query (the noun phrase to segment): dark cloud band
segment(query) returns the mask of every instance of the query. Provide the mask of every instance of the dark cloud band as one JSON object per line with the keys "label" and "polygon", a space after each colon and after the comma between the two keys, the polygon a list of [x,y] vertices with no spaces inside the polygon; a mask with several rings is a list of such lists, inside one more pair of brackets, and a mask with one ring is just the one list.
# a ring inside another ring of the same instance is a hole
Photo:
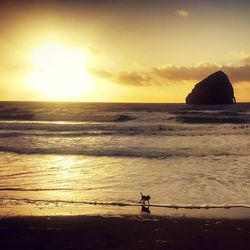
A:
{"label": "dark cloud band", "polygon": [[116,73],[112,73],[107,71],[101,70],[95,70],[93,69],[89,72],[99,78],[108,78],[114,82],[118,84],[128,85],[143,86],[147,86],[163,84],[167,85],[168,84],[186,81],[196,81],[200,80],[204,78],[208,75],[216,71],[221,70],[225,72],[229,77],[233,83],[244,82],[250,82],[250,64],[247,64],[239,66],[220,66],[216,64],[208,63],[204,63],[194,67],[180,67],[172,65],[168,65],[159,67],[153,67],[149,69],[141,70],[127,71],[123,71]]}

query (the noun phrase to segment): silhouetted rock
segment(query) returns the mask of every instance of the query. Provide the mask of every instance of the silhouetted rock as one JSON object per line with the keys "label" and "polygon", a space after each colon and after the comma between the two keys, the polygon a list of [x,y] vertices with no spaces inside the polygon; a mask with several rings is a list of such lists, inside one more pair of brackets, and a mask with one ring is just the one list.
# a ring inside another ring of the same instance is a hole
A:
{"label": "silhouetted rock", "polygon": [[219,71],[209,75],[209,76],[198,83],[197,83],[192,91],[186,98],[186,103],[189,104],[212,105],[223,104],[232,104],[236,103],[236,102],[232,85],[229,80],[227,76],[224,72],[220,71]]}

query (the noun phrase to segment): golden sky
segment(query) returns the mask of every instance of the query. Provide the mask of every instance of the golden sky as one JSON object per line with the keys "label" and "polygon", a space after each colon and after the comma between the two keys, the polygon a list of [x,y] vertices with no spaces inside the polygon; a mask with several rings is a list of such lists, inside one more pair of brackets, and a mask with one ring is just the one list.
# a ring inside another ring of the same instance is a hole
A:
{"label": "golden sky", "polygon": [[250,2],[242,0],[236,1],[168,1],[160,0],[152,1],[148,0],[134,1],[109,0],[35,1],[0,1],[0,100],[72,101],[115,102],[184,102],[186,96],[196,83],[217,70],[223,70],[229,77],[234,87],[237,101],[250,102]]}

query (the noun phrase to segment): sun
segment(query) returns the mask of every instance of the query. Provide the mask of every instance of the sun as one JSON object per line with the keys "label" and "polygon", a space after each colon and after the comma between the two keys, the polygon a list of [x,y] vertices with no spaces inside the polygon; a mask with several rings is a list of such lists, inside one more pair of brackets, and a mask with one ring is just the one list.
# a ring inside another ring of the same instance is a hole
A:
{"label": "sun", "polygon": [[33,70],[29,73],[28,78],[28,84],[37,91],[45,97],[51,100],[71,100],[85,94],[90,90],[91,86],[91,79],[86,70],[86,63],[87,57],[82,50],[76,50],[63,46],[59,44],[48,44],[36,49],[33,53],[31,57],[31,62],[33,66]]}

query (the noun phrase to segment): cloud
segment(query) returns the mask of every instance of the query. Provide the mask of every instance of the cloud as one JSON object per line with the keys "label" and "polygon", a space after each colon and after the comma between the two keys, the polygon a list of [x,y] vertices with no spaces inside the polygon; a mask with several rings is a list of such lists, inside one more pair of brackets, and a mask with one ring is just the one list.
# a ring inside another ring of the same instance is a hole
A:
{"label": "cloud", "polygon": [[181,17],[185,18],[188,17],[189,13],[187,10],[182,9],[178,10],[174,13]]}
{"label": "cloud", "polygon": [[38,70],[43,70],[42,68],[36,67],[32,65],[29,63],[24,62],[22,63],[10,63],[6,61],[7,62],[1,62],[0,60],[0,70],[3,70],[12,71],[16,73],[22,73]]}
{"label": "cloud", "polygon": [[163,79],[167,79],[173,82],[182,81],[199,81],[201,80],[210,74],[217,71],[221,70],[225,72],[233,83],[240,82],[250,82],[250,65],[247,64],[239,66],[229,66],[223,65],[221,66],[215,63],[201,63],[197,65],[192,67],[179,67],[171,65],[167,66],[157,67],[151,68],[154,74]]}
{"label": "cloud", "polygon": [[119,73],[113,78],[113,81],[121,84],[130,85],[136,85],[147,86],[152,85],[152,75],[147,72],[141,71],[131,71],[129,72],[123,71]]}
{"label": "cloud", "polygon": [[152,85],[152,80],[153,75],[152,75],[148,72],[145,70],[124,71],[122,71],[114,73],[109,72],[109,71],[91,68],[88,68],[88,72],[93,76],[104,79],[109,79],[114,82],[118,84],[127,85],[143,86],[147,86]]}
{"label": "cloud", "polygon": [[101,70],[92,68],[87,68],[87,70],[90,74],[99,78],[104,78],[104,79],[108,78],[112,78],[113,74],[112,76],[112,73],[105,70]]}
{"label": "cloud", "polygon": [[186,82],[191,81],[197,82],[203,79],[209,75],[217,71],[221,70],[225,72],[229,77],[232,83],[245,82],[250,82],[250,64],[247,64],[239,66],[235,66],[219,65],[215,63],[208,63],[204,62],[190,67],[179,67],[175,65],[166,65],[158,67],[152,67],[148,69],[135,70],[131,71],[123,71],[112,73],[107,71],[97,70],[92,70],[91,74],[93,74],[97,77],[104,78],[108,78],[115,83],[124,85],[145,86],[162,85],[166,85]]}
{"label": "cloud", "polygon": [[201,63],[196,66],[190,67],[180,67],[173,65],[167,65],[159,67],[154,67],[152,68],[152,72],[157,76],[161,78],[166,79],[173,81],[193,80],[197,80],[202,78],[209,74],[212,72],[220,70],[220,66],[216,64],[208,63]]}
{"label": "cloud", "polygon": [[245,55],[241,57],[241,61],[246,64],[250,64],[250,54],[245,54]]}
{"label": "cloud", "polygon": [[[91,68],[87,68],[89,74],[95,77],[102,79],[107,79],[117,84],[127,85],[134,86],[146,86],[167,85],[192,81],[197,82],[203,79],[209,75],[217,71],[221,70],[226,73],[233,84],[241,82],[245,82],[250,84],[250,54],[245,54],[241,59],[242,65],[219,65],[215,63],[203,62],[200,63],[195,66],[185,67],[181,67],[174,65],[164,65],[156,67],[156,66],[148,68],[140,68],[129,71],[124,71],[112,72],[107,70],[101,69]],[[12,70],[16,72],[20,71],[21,72],[37,70],[42,70],[37,68],[36,68],[31,65],[23,63],[24,64],[16,64],[4,63],[0,62],[0,69]]]}
{"label": "cloud", "polygon": [[100,50],[95,47],[91,45],[90,45],[87,47],[89,51],[93,54],[100,54]]}
{"label": "cloud", "polygon": [[221,68],[224,72],[228,74],[229,77],[233,83],[242,82],[250,82],[250,64],[246,64],[246,65],[239,66],[233,67],[235,66],[222,66]]}

